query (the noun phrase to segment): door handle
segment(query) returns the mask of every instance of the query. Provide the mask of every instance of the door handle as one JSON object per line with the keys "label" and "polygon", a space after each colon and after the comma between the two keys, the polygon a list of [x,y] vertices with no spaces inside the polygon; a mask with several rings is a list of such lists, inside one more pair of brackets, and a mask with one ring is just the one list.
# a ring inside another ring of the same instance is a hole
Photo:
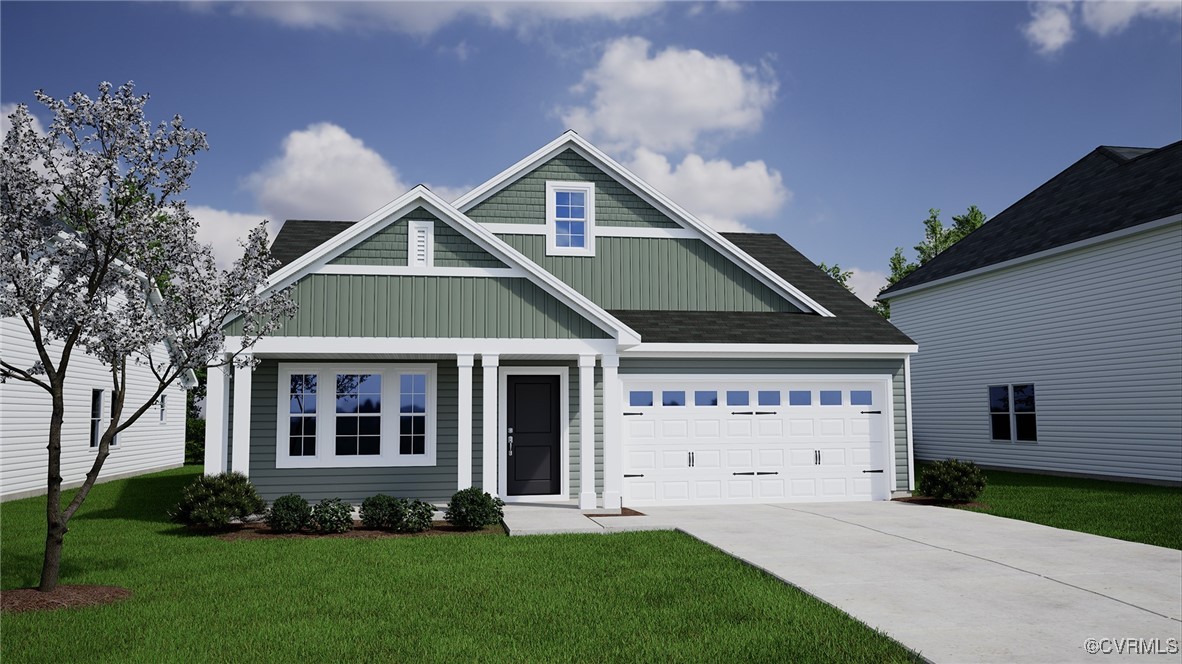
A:
{"label": "door handle", "polygon": [[821,451],[817,450],[815,450],[815,465],[820,465],[821,463]]}
{"label": "door handle", "polygon": [[509,434],[508,437],[508,456],[513,456],[513,435]]}

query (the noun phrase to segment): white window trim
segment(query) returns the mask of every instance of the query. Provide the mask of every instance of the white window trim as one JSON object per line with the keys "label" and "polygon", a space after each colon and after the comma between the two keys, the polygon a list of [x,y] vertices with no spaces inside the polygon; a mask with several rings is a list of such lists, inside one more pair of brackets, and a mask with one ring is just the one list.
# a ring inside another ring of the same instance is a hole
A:
{"label": "white window trim", "polygon": [[[434,222],[426,220],[408,220],[408,248],[407,263],[409,267],[432,267],[434,264]],[[418,263],[415,258],[417,254],[415,245],[416,237],[420,231],[425,231],[426,235],[426,264]]]}
{"label": "white window trim", "polygon": [[[547,255],[558,256],[595,256],[595,188],[594,183],[588,182],[566,181],[546,181],[546,235]],[[555,194],[560,191],[577,191],[585,194],[585,247],[558,247],[556,241],[556,203]]]}
{"label": "white window trim", "polygon": [[[437,411],[438,373],[436,364],[404,364],[400,363],[373,365],[318,363],[312,364],[280,363],[276,420],[276,468],[414,467],[435,466],[437,457]],[[382,382],[382,422],[381,453],[377,455],[335,455],[335,406],[335,375],[350,374],[380,374]],[[289,396],[291,374],[314,374],[318,375],[316,454],[307,456],[291,456],[289,448]],[[400,375],[406,373],[427,374],[426,453],[422,455],[404,455],[400,454],[399,431]],[[332,395],[326,401],[323,385],[331,385]]]}
{"label": "white window trim", "polygon": [[1035,410],[1029,413],[1022,413],[1035,416],[1035,440],[1018,440],[1017,435],[1017,413],[1014,398],[1014,385],[1036,385],[1035,381],[1019,381],[1010,383],[997,383],[987,385],[987,391],[995,387],[1006,387],[1008,392],[1008,412],[1010,435],[1009,439],[997,438],[993,437],[992,417],[1003,413],[992,411],[991,402],[987,402],[988,429],[990,442],[1003,444],[1008,443],[1019,445],[1038,445],[1037,416],[1038,412],[1037,401],[1037,389],[1035,389],[1036,394],[1035,401]]}

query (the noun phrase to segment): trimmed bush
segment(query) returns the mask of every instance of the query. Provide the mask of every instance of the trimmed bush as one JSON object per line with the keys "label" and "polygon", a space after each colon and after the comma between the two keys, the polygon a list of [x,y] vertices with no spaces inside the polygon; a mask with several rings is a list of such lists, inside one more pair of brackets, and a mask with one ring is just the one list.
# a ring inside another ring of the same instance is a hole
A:
{"label": "trimmed bush", "polygon": [[390,530],[398,530],[406,518],[408,511],[408,500],[381,494],[364,499],[360,509],[360,519],[367,528]]}
{"label": "trimmed bush", "polygon": [[338,498],[328,498],[322,500],[313,508],[311,518],[312,527],[319,533],[344,533],[353,527],[352,506]]}
{"label": "trimmed bush", "polygon": [[183,489],[180,502],[168,514],[172,521],[186,525],[213,528],[225,528],[233,518],[241,519],[263,512],[267,506],[245,475],[237,472],[230,472],[214,475],[202,475]]}
{"label": "trimmed bush", "polygon": [[408,503],[406,515],[402,522],[394,528],[399,532],[410,533],[414,533],[426,531],[430,529],[432,524],[435,509],[433,505],[421,500],[415,500]]}
{"label": "trimmed bush", "polygon": [[445,519],[457,527],[468,529],[479,529],[483,527],[500,523],[503,518],[503,501],[476,487],[471,487],[457,492],[452,496],[445,513]]}
{"label": "trimmed bush", "polygon": [[277,498],[272,504],[265,517],[266,522],[271,529],[277,532],[284,533],[298,532],[307,527],[311,520],[312,514],[312,508],[307,500],[296,494],[289,494]]}
{"label": "trimmed bush", "polygon": [[932,462],[923,469],[918,488],[922,495],[943,500],[966,502],[975,500],[985,490],[986,480],[980,468],[974,462],[955,459],[947,459],[940,461]]}

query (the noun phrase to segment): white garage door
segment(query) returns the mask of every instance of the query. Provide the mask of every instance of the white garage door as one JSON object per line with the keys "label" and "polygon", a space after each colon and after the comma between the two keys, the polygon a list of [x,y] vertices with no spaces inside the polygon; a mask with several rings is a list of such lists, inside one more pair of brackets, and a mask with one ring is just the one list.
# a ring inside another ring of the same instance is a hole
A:
{"label": "white garage door", "polygon": [[875,500],[889,498],[888,431],[887,380],[761,375],[680,376],[624,376],[624,497],[626,506],[698,504]]}

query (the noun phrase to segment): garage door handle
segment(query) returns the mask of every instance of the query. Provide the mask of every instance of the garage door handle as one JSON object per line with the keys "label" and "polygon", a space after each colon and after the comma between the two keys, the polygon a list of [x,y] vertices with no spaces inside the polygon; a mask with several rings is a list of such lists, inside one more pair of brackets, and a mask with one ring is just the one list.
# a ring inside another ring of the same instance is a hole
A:
{"label": "garage door handle", "polygon": [[737,472],[731,473],[734,475],[753,475],[757,474],[753,471],[748,471],[750,472]]}
{"label": "garage door handle", "polygon": [[861,411],[861,414],[882,414],[882,410],[873,410],[871,411]]}
{"label": "garage door handle", "polygon": [[626,478],[630,478],[643,477],[645,476],[642,474],[626,474],[622,477]]}
{"label": "garage door handle", "polygon": [[874,470],[864,470],[861,472],[866,473],[882,473],[885,471],[881,469],[876,469]]}
{"label": "garage door handle", "polygon": [[732,415],[753,415],[754,413],[755,412],[749,411],[732,411]]}
{"label": "garage door handle", "polygon": [[778,471],[763,471],[761,472],[756,472],[756,475],[779,475]]}

